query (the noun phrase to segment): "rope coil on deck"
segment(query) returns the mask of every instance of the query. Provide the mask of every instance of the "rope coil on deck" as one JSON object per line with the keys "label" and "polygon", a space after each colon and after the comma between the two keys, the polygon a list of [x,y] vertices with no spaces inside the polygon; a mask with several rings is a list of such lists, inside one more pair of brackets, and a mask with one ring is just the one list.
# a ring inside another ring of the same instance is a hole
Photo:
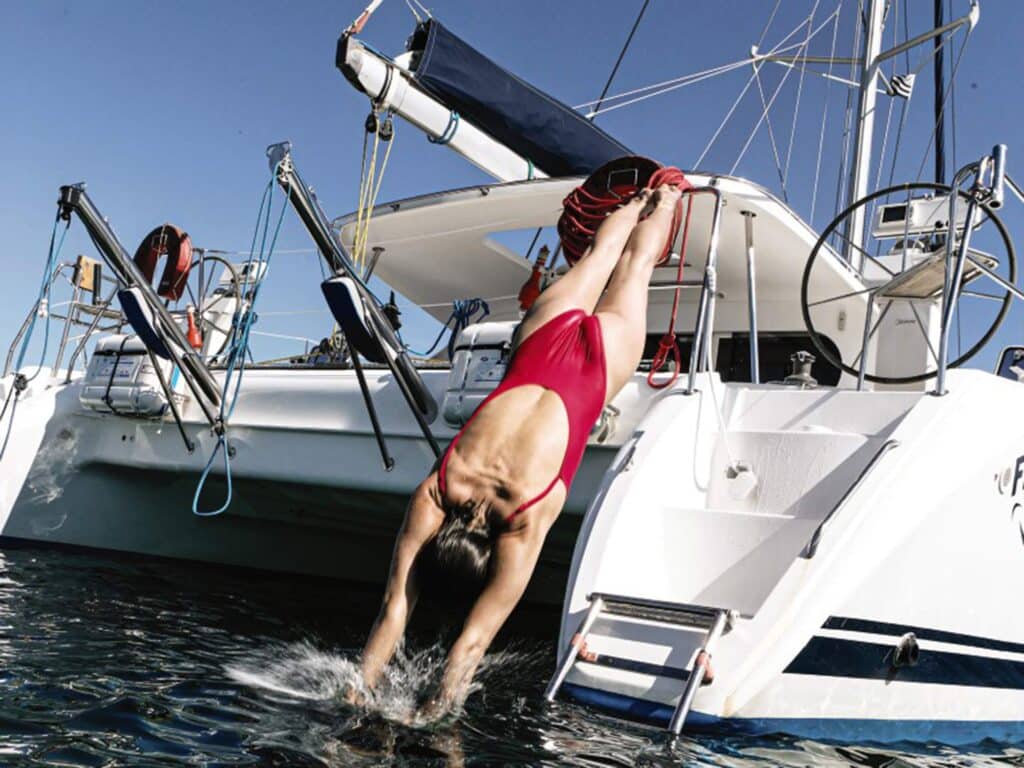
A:
{"label": "rope coil on deck", "polygon": [[[655,161],[642,157],[629,156],[609,162],[596,171],[581,185],[572,191],[563,201],[564,209],[557,226],[567,262],[572,266],[587,253],[601,224],[608,215],[629,202],[644,189],[652,190],[664,185],[672,185],[684,193],[693,187],[677,167],[662,166]],[[647,378],[648,384],[655,389],[665,388],[676,382],[681,366],[681,355],[675,333],[675,327],[680,297],[680,289],[676,288],[667,331],[660,341]],[[668,261],[682,225],[683,231],[676,279],[682,281],[684,261],[692,210],[692,199],[688,202],[684,226],[682,197],[675,209],[669,236],[657,264],[662,265]],[[657,382],[654,377],[667,364],[670,355],[674,363],[670,378]]]}

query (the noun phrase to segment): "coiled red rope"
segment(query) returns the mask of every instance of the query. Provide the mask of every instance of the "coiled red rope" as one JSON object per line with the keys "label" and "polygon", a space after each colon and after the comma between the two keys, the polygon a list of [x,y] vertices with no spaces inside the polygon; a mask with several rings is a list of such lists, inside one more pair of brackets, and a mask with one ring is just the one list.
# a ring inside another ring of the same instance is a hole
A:
{"label": "coiled red rope", "polygon": [[[641,157],[629,156],[607,163],[596,171],[581,185],[573,190],[563,201],[564,209],[557,226],[566,259],[570,265],[575,264],[592,244],[597,229],[608,215],[631,200],[643,189],[653,189],[666,184],[685,190],[692,187],[681,171],[674,167],[664,167],[652,160]],[[681,221],[681,206],[677,211],[672,231],[658,264],[667,260]]]}
{"label": "coiled red rope", "polygon": [[[655,189],[665,184],[674,186],[684,192],[693,188],[679,168],[662,166],[655,161],[642,157],[630,156],[609,162],[596,171],[581,185],[573,190],[563,201],[564,209],[557,226],[566,260],[571,266],[581,259],[592,244],[598,228],[607,216],[630,201],[643,189]],[[675,326],[681,289],[676,288],[668,330],[660,341],[648,375],[648,385],[660,389],[670,386],[677,379],[681,365],[681,357],[675,334]],[[668,259],[682,223],[682,198],[675,210],[669,236],[657,264],[664,264]],[[677,272],[678,280],[682,281],[685,252],[693,201],[687,207]],[[670,353],[675,363],[669,379],[658,382],[653,378],[667,363]]]}

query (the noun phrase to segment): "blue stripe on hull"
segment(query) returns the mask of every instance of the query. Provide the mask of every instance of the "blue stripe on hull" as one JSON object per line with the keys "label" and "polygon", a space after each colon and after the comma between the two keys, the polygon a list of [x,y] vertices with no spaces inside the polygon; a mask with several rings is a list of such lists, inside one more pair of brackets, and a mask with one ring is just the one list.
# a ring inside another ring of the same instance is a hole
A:
{"label": "blue stripe on hull", "polygon": [[1019,653],[1024,653],[1024,644],[1005,640],[908,625],[896,624],[866,619],[833,616],[828,618],[822,628],[875,634],[901,636],[907,633],[914,633],[918,640],[932,640],[951,644]]}
{"label": "blue stripe on hull", "polygon": [[839,638],[814,636],[784,671],[785,673],[833,677],[866,679],[999,689],[1024,690],[1024,662],[1020,661],[933,650],[922,650],[917,666],[892,667],[893,645]]}
{"label": "blue stripe on hull", "polygon": [[[952,745],[975,744],[987,738],[1006,743],[1024,743],[1024,721],[971,721],[895,720],[860,718],[719,718],[692,711],[686,721],[686,732],[738,733],[752,735],[782,734],[825,741],[891,743],[904,741],[925,743],[931,741]],[[565,682],[560,690],[568,697],[580,703],[623,719],[667,729],[674,707]]]}

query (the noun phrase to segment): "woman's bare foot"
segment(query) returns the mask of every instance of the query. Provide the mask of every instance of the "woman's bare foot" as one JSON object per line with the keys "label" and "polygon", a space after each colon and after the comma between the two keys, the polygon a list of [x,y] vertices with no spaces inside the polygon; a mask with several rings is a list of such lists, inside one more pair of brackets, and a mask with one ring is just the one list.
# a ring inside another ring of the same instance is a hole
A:
{"label": "woman's bare foot", "polygon": [[649,206],[650,213],[635,226],[630,236],[628,247],[637,253],[649,254],[652,258],[659,258],[664,251],[667,241],[670,236],[677,207],[681,198],[681,193],[676,187],[669,185],[661,185],[650,195]]}

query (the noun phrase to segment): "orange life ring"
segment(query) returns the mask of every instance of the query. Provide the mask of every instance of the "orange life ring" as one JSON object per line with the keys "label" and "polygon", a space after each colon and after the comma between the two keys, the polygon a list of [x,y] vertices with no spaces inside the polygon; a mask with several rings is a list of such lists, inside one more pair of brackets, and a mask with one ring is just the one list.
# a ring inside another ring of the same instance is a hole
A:
{"label": "orange life ring", "polygon": [[168,257],[157,288],[158,296],[174,301],[180,299],[185,289],[192,262],[192,245],[189,235],[174,225],[167,223],[154,229],[145,237],[135,253],[134,262],[147,280],[152,282],[159,259],[164,255]]}

